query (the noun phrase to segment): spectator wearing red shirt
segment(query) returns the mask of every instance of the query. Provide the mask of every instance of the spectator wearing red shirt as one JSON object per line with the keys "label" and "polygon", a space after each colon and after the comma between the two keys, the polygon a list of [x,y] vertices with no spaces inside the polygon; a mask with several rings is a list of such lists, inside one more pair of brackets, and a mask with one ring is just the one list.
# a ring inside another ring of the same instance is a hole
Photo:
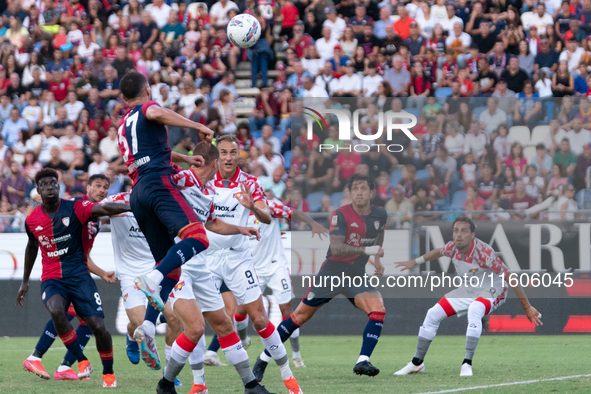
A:
{"label": "spectator wearing red shirt", "polygon": [[431,85],[430,78],[424,75],[424,70],[422,62],[415,62],[413,68],[413,72],[411,77],[410,92],[411,99],[414,103],[416,107],[421,108],[424,104],[426,97],[430,95],[432,86]]}
{"label": "spectator wearing red shirt", "polygon": [[403,41],[410,36],[410,26],[412,22],[415,22],[415,20],[409,16],[404,4],[400,3],[397,7],[398,13],[400,19],[393,23],[394,30],[399,36]]}
{"label": "spectator wearing red shirt", "polygon": [[[509,209],[512,210],[519,210],[524,211],[529,208],[533,207],[537,203],[535,199],[531,196],[526,193],[526,189],[524,181],[520,179],[518,179],[515,184],[515,192],[510,200]],[[524,212],[518,213],[512,213],[511,215],[513,219],[525,219],[526,216]],[[532,217],[534,219],[538,217]]]}
{"label": "spectator wearing red shirt", "polygon": [[309,47],[313,42],[312,38],[304,34],[304,25],[298,24],[293,27],[293,38],[289,40],[289,46],[295,50],[296,56],[298,59],[303,57],[305,49]]}
{"label": "spectator wearing red shirt", "polygon": [[57,102],[63,103],[66,98],[70,88],[71,82],[68,78],[64,78],[64,69],[60,68],[53,71],[53,80],[49,84],[49,89],[54,95]]}
{"label": "spectator wearing red shirt", "polygon": [[266,87],[261,89],[261,94],[256,99],[256,103],[254,111],[254,115],[249,117],[249,122],[250,130],[253,131],[261,130],[263,126],[268,125],[274,130],[276,129],[277,119],[279,111],[278,103],[274,95],[269,88]]}
{"label": "spectator wearing red shirt", "polygon": [[294,6],[292,1],[288,0],[281,1],[282,5],[280,13],[278,20],[281,24],[282,30],[281,28],[280,35],[281,37],[286,36],[289,41],[293,36],[293,28],[296,24],[299,19],[299,13],[298,8]]}
{"label": "spectator wearing red shirt", "polygon": [[335,176],[332,183],[333,191],[341,190],[344,184],[346,184],[348,179],[355,174],[356,167],[361,163],[362,159],[361,155],[353,151],[350,141],[345,141],[343,147],[343,151],[338,153],[336,159]]}
{"label": "spectator wearing red shirt", "polygon": [[475,186],[469,186],[467,189],[467,196],[466,200],[463,205],[468,217],[479,220],[485,220],[488,216],[485,214],[469,214],[470,211],[481,211],[486,210],[486,201],[481,197],[480,197],[478,188]]}
{"label": "spectator wearing red shirt", "polygon": [[97,131],[99,137],[99,141],[103,139],[108,134],[107,131],[109,127],[114,123],[105,117],[106,114],[104,109],[98,109],[95,114],[95,116],[89,123],[89,129]]}
{"label": "spectator wearing red shirt", "polygon": [[0,64],[0,94],[5,94],[7,89],[10,85],[10,81],[6,76],[6,70],[4,66]]}

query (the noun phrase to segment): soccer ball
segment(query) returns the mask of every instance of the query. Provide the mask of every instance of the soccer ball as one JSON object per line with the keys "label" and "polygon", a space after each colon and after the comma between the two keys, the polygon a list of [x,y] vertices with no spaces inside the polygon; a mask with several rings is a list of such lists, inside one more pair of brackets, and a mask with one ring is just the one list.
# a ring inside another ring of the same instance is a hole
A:
{"label": "soccer ball", "polygon": [[254,16],[247,14],[238,14],[229,23],[227,29],[227,34],[232,43],[241,48],[247,48],[251,47],[257,43],[261,34],[261,27],[259,22]]}

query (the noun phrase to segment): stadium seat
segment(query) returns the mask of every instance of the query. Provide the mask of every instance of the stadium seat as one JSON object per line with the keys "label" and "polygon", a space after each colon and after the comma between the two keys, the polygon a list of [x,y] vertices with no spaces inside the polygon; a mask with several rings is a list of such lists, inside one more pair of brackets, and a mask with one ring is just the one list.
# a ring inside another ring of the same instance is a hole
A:
{"label": "stadium seat", "polygon": [[531,138],[530,135],[530,129],[526,126],[512,126],[509,131],[509,136],[515,141],[520,143],[524,147],[529,146]]}
{"label": "stadium seat", "polygon": [[536,126],[532,131],[532,133],[530,141],[530,145],[535,147],[538,143],[543,143],[545,139],[546,136],[549,135],[550,130],[550,126],[540,125],[541,126]]}
{"label": "stadium seat", "polygon": [[534,159],[536,156],[536,150],[534,146],[527,146],[529,147],[525,147],[523,151],[523,154],[526,159],[529,164],[533,158]]}
{"label": "stadium seat", "polygon": [[540,120],[540,124],[549,124],[550,120],[554,117],[554,113],[555,103],[552,101],[546,101],[544,102],[545,114],[544,119]]}
{"label": "stadium seat", "polygon": [[262,137],[262,131],[256,130],[258,131],[251,131],[251,135],[255,140]]}
{"label": "stadium seat", "polygon": [[274,131],[273,136],[278,138],[281,141],[282,138],[284,137],[285,133],[284,131]]}
{"label": "stadium seat", "polygon": [[486,106],[480,106],[472,109],[472,113],[475,118],[478,119],[480,114],[488,109]]}
{"label": "stadium seat", "polygon": [[[418,118],[420,116],[421,112],[421,108],[405,108],[404,111],[414,115],[414,116]],[[405,121],[408,122],[408,121],[409,120]]]}
{"label": "stadium seat", "polygon": [[289,170],[291,166],[292,152],[291,150],[284,152],[283,156],[286,170]]}
{"label": "stadium seat", "polygon": [[463,204],[466,200],[467,196],[467,192],[462,190],[460,191],[456,191],[453,196],[452,198],[451,207],[450,205],[451,210],[463,210],[464,208]]}
{"label": "stadium seat", "polygon": [[336,192],[331,195],[331,205],[336,208],[340,206],[341,201],[342,201],[344,196],[343,192]]}
{"label": "stadium seat", "polygon": [[423,182],[423,183],[429,179],[429,172],[431,172],[427,169],[421,169],[423,170],[418,170],[416,173],[416,178]]}
{"label": "stadium seat", "polygon": [[434,91],[434,96],[438,98],[444,98],[451,97],[453,93],[451,88],[447,87],[442,87],[444,88],[439,88]]}
{"label": "stadium seat", "polygon": [[322,192],[316,192],[314,193],[310,193],[306,198],[309,204],[310,210],[311,212],[315,212],[319,210],[321,206],[321,201],[322,199],[326,194]]}
{"label": "stadium seat", "polygon": [[397,187],[399,183],[402,178],[402,170],[396,170],[391,172],[390,185],[393,187]]}
{"label": "stadium seat", "polygon": [[443,210],[447,210],[449,206],[450,196],[448,195],[443,198],[444,199],[436,200],[438,210],[443,211]]}

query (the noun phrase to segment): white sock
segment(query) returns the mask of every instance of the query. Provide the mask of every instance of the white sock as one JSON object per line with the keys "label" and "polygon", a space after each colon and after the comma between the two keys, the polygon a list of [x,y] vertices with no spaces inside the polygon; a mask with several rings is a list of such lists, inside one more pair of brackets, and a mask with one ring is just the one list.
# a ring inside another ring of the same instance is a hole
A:
{"label": "white sock", "polygon": [[285,364],[279,365],[281,373],[281,376],[283,380],[287,380],[294,376],[289,366],[289,362],[286,362]]}
{"label": "white sock", "polygon": [[35,361],[42,361],[42,359],[34,356],[32,354],[26,358],[28,359],[26,360]]}
{"label": "white sock", "polygon": [[172,350],[172,346],[171,346],[167,344],[165,346],[165,357],[167,363],[169,359],[170,359]]}
{"label": "white sock", "polygon": [[[282,379],[287,380],[293,376],[289,366],[289,362],[287,356],[287,352],[279,334],[274,326],[269,322],[268,326],[263,330],[258,332],[265,347],[280,368]],[[268,334],[272,328],[272,334]]]}
{"label": "white sock", "polygon": [[204,356],[206,349],[206,342],[204,334],[200,339],[193,351],[189,357],[189,361],[191,365],[193,365],[198,364],[204,362]]}
{"label": "white sock", "polygon": [[301,358],[301,355],[299,351],[295,352],[294,350],[292,353],[292,359],[299,358]]}
{"label": "white sock", "polygon": [[369,361],[369,357],[364,355],[360,355],[356,363],[359,363],[365,361]]}
{"label": "white sock", "polygon": [[208,349],[205,353],[205,355],[210,356],[215,356],[213,355],[217,356],[217,353],[213,351],[209,350]]}
{"label": "white sock", "polygon": [[70,369],[72,368],[69,366],[64,365],[60,365],[57,370],[57,372],[63,372]]}
{"label": "white sock", "polygon": [[265,352],[262,352],[260,356],[260,359],[265,362],[268,363],[272,360],[272,357],[268,356]]}
{"label": "white sock", "polygon": [[155,269],[145,276],[153,282],[159,285],[162,281],[164,279],[164,275],[159,271]]}
{"label": "white sock", "polygon": [[200,368],[202,369],[192,369],[193,376],[194,378],[193,383],[197,385],[205,385],[204,372],[204,368]]}
{"label": "white sock", "polygon": [[245,319],[241,321],[235,321],[235,326],[237,331],[239,330],[246,329],[248,326],[248,322],[249,320],[247,315],[246,319]]}
{"label": "white sock", "polygon": [[152,321],[145,320],[142,325],[143,325],[146,330],[150,335],[155,336],[155,328],[156,330],[154,323],[150,322]]}

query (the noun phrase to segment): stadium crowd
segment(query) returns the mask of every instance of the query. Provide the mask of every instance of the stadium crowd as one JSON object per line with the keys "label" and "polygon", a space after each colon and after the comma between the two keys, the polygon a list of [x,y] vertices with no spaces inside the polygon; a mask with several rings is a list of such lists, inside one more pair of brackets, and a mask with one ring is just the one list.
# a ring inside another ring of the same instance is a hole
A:
{"label": "stadium crowd", "polygon": [[[1,183],[0,232],[22,231],[29,200],[38,200],[32,181],[39,168],[48,167],[59,170],[62,197],[85,194],[85,182],[92,174],[103,173],[110,179],[110,195],[131,187],[117,143],[117,127],[127,108],[119,89],[119,79],[130,70],[137,70],[150,79],[153,100],[215,130],[220,135],[234,132],[240,141],[242,169],[260,177],[265,189],[303,211],[328,212],[351,201],[344,186],[352,173],[367,173],[377,182],[376,204],[384,205],[398,226],[410,222],[413,212],[439,209],[496,210],[491,214],[473,214],[473,218],[508,219],[526,218],[526,213],[506,213],[505,209],[526,210],[553,197],[558,219],[574,218],[577,191],[587,188],[587,169],[591,164],[591,88],[591,45],[591,0],[537,2],[533,0],[445,1],[302,0],[288,1],[225,0],[185,3],[95,0],[0,0],[3,25],[0,29],[0,179]],[[403,152],[391,153],[385,150],[356,153],[353,148],[356,143],[339,141],[336,123],[329,121],[328,130],[317,129],[313,141],[305,139],[306,123],[301,102],[293,98],[325,97],[327,107],[344,108],[337,98],[350,98],[346,109],[364,108],[360,122],[363,133],[375,134],[381,112],[406,110],[419,118],[412,132],[419,140],[411,142],[401,131],[383,143],[404,145]],[[255,46],[245,51],[229,43],[225,26],[234,15],[244,12],[256,16],[263,33]],[[236,77],[241,63],[249,62],[251,88],[259,88],[250,117],[237,110],[242,100]],[[187,154],[199,139],[195,131],[170,128],[169,145],[175,151]],[[341,147],[339,152],[318,151],[319,142]]]}

